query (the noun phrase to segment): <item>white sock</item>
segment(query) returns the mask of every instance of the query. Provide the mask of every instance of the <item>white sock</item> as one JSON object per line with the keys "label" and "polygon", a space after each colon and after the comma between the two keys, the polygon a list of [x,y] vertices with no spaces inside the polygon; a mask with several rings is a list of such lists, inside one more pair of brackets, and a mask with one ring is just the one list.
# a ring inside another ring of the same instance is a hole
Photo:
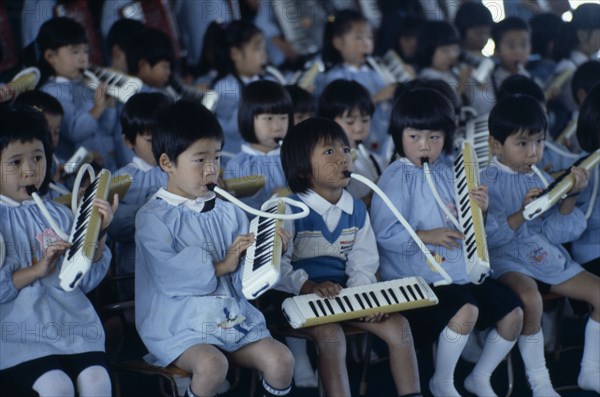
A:
{"label": "white sock", "polygon": [[536,334],[530,335],[521,335],[518,339],[518,346],[523,360],[528,381],[533,393],[533,397],[561,397],[553,388],[545,361],[543,333],[541,329]]}
{"label": "white sock", "polygon": [[67,374],[60,370],[51,370],[40,376],[34,383],[32,388],[42,397],[59,397],[74,396],[75,392],[74,387],[71,380]]}
{"label": "white sock", "polygon": [[307,387],[314,388],[318,387],[318,379],[312,366],[307,351],[307,346],[306,339],[287,337],[285,339],[286,344],[289,348],[295,359],[294,373],[293,377],[295,385],[298,387]]}
{"label": "white sock", "polygon": [[109,375],[104,367],[96,365],[84,369],[77,377],[76,381],[79,394],[80,397],[85,397],[89,396],[91,397],[112,396],[111,381]]}
{"label": "white sock", "polygon": [[585,330],[584,349],[580,373],[578,377],[578,384],[581,389],[586,390],[591,390],[600,393],[600,323],[589,317]]}
{"label": "white sock", "polygon": [[436,397],[461,397],[454,386],[454,372],[458,359],[468,340],[468,335],[459,334],[446,326],[441,333],[438,339],[437,353],[435,359],[435,372],[429,383],[431,393]]}
{"label": "white sock", "polygon": [[505,340],[494,327],[488,334],[484,345],[482,353],[473,370],[465,380],[464,384],[466,389],[479,397],[488,397],[490,396],[497,397],[491,385],[490,380],[492,373],[499,364],[510,351],[516,342]]}

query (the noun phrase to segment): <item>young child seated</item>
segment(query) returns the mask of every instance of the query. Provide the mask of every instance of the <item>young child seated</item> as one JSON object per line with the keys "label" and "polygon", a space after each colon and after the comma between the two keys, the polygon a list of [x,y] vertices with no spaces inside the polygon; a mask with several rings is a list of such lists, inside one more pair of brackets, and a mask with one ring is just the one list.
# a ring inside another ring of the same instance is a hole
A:
{"label": "young child seated", "polygon": [[505,98],[497,103],[489,116],[490,145],[494,156],[489,167],[481,172],[481,183],[488,185],[490,194],[487,233],[490,258],[495,277],[515,291],[524,304],[524,325],[518,344],[529,383],[535,396],[559,396],[552,388],[544,357],[544,339],[540,325],[542,314],[542,293],[549,292],[584,301],[591,305],[592,310],[586,326],[584,351],[578,381],[582,389],[600,392],[600,350],[598,336],[600,332],[600,278],[589,273],[573,260],[562,245],[580,236],[586,225],[585,218],[581,210],[576,207],[576,195],[588,184],[588,173],[584,168],[571,167],[574,183],[566,197],[545,213],[530,221],[526,221],[523,214],[524,207],[538,196],[552,178],[547,174],[531,168],[540,161],[544,150],[544,140],[547,129],[546,115],[538,101],[528,95],[513,95]]}
{"label": "young child seated", "polygon": [[306,119],[314,116],[317,107],[316,100],[310,92],[296,85],[286,85],[285,87],[291,97],[294,117],[293,120],[293,126]]}
{"label": "young child seated", "polygon": [[492,38],[495,44],[495,55],[498,61],[497,67],[492,74],[492,80],[495,93],[497,92],[503,81],[508,77],[515,74],[521,74],[527,77],[531,77],[525,68],[531,51],[531,41],[529,27],[527,22],[517,17],[508,17],[495,24],[492,29]]}
{"label": "young child seated", "polygon": [[[322,297],[334,298],[344,287],[355,287],[375,282],[379,259],[370,220],[364,204],[344,190],[349,180],[344,172],[352,170],[352,158],[349,140],[341,127],[333,121],[322,118],[310,118],[291,128],[281,147],[282,166],[294,199],[303,201],[310,209],[309,216],[286,224],[293,237],[293,244],[282,258],[281,265],[282,278],[278,288],[296,295],[314,293]],[[403,315],[375,313],[359,321],[349,321],[351,325],[365,330],[383,339],[389,346],[392,375],[398,396],[420,396],[419,376],[410,327]],[[350,396],[349,374],[346,369],[346,339],[340,323],[330,323],[301,329],[316,342],[319,354],[319,368],[326,394],[330,396]]]}
{"label": "young child seated", "polygon": [[134,19],[123,18],[118,20],[111,26],[106,39],[106,44],[108,52],[110,56],[110,67],[124,74],[130,74],[128,69],[126,51],[128,41],[137,33],[146,29],[143,23]]}
{"label": "young child seated", "polygon": [[126,43],[125,57],[129,74],[140,78],[144,84],[141,92],[155,92],[163,90],[168,85],[171,74],[171,69],[174,63],[175,57],[173,46],[171,41],[167,34],[157,29],[146,29],[138,32],[131,37]]}
{"label": "young child seated", "polygon": [[286,346],[270,337],[262,313],[242,296],[240,259],[243,253],[256,239],[248,233],[248,217],[231,203],[218,199],[209,187],[216,182],[219,174],[221,149],[223,145],[223,132],[214,115],[199,103],[180,101],[161,110],[157,117],[157,134],[153,135],[152,146],[155,159],[168,178],[167,185],[159,190],[138,212],[136,219],[136,266],[135,273],[136,327],[150,354],[147,360],[162,367],[173,364],[193,375],[186,396],[213,396],[225,379],[229,363],[257,369],[262,377],[259,396],[285,396],[291,388],[294,359]]}

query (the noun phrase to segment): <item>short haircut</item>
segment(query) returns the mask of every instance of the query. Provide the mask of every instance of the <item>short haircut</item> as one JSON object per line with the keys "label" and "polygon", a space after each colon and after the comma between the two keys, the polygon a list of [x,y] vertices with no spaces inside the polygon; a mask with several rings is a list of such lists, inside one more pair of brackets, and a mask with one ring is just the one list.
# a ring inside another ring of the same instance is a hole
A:
{"label": "short haircut", "polygon": [[481,3],[473,2],[468,2],[462,4],[459,8],[454,19],[454,23],[462,39],[465,38],[467,30],[477,27],[484,26],[492,27],[494,23],[491,13],[487,7]]}
{"label": "short haircut", "polygon": [[456,92],[446,81],[439,79],[433,79],[417,78],[406,83],[399,83],[394,93],[394,101],[395,101],[406,92],[416,88],[427,88],[435,90],[439,92],[447,98],[451,103],[454,109],[456,115],[460,114],[461,102]]}
{"label": "short haircut", "polygon": [[240,101],[238,109],[238,128],[242,137],[246,142],[253,143],[258,143],[254,127],[254,120],[258,115],[267,113],[276,114],[288,114],[288,126],[293,124],[293,107],[291,97],[285,88],[279,83],[267,80],[259,80],[249,84],[242,89]]}
{"label": "short haircut", "polygon": [[156,131],[156,115],[159,110],[171,104],[171,100],[164,94],[155,92],[156,93],[139,93],[134,95],[125,103],[120,116],[120,123],[122,128],[122,132],[125,138],[129,143],[134,144],[136,140],[136,136],[149,131],[153,136]]}
{"label": "short haircut", "polygon": [[427,21],[421,30],[418,38],[417,61],[420,68],[425,68],[430,66],[435,52],[438,47],[455,44],[459,44],[460,41],[458,33],[455,27],[450,23],[443,21]]}
{"label": "short haircut", "polygon": [[594,3],[585,3],[580,5],[572,11],[572,17],[571,21],[562,25],[554,46],[554,59],[557,61],[570,57],[570,52],[578,47],[580,43],[578,32],[581,31],[586,32],[589,36],[595,30],[600,29],[600,4]]}
{"label": "short haircut", "polygon": [[578,102],[577,93],[580,90],[584,90],[586,94],[597,84],[600,82],[600,61],[594,60],[589,60],[578,67],[573,76],[571,83],[572,96],[576,102]]}
{"label": "short haircut", "polygon": [[540,133],[546,134],[548,124],[546,114],[540,102],[532,96],[520,94],[514,94],[506,97],[497,102],[489,115],[488,124],[489,131],[491,136],[502,144],[503,144],[509,136],[523,132],[532,135]]}
{"label": "short haircut", "polygon": [[110,28],[106,39],[109,52],[116,44],[121,50],[126,51],[128,41],[137,33],[146,29],[145,25],[138,20],[127,18],[121,18],[114,23]]}
{"label": "short haircut", "polygon": [[66,17],[55,17],[44,22],[40,28],[33,47],[33,51],[36,55],[41,74],[41,78],[38,84],[41,85],[51,76],[55,74],[53,67],[45,60],[44,54],[46,50],[57,50],[62,47],[72,45],[87,44],[88,40],[83,26],[73,19]]}
{"label": "short haircut", "polygon": [[152,143],[152,148],[154,156],[158,164],[160,164],[159,158],[163,153],[167,155],[170,160],[176,164],[178,156],[187,149],[195,142],[201,139],[214,139],[224,143],[224,137],[222,128],[213,114],[201,104],[195,101],[184,100],[180,100],[173,104],[161,109],[157,114],[157,133],[153,136]]}
{"label": "short haircut", "polygon": [[284,86],[290,95],[292,101],[293,109],[293,113],[315,113],[317,106],[316,101],[313,95],[308,91],[295,84],[291,85]]}
{"label": "short haircut", "polygon": [[491,35],[497,49],[500,44],[505,34],[510,31],[530,31],[528,23],[524,20],[518,17],[508,17],[493,25]]}
{"label": "short haircut", "polygon": [[507,96],[518,94],[529,95],[539,101],[542,105],[546,106],[546,97],[542,90],[532,79],[522,75],[512,75],[504,80],[499,89],[497,95],[497,102]]}
{"label": "short haircut", "polygon": [[367,19],[359,12],[351,9],[346,9],[337,12],[334,16],[328,18],[324,29],[323,42],[321,56],[326,68],[329,69],[343,62],[342,54],[333,46],[333,39],[336,37],[341,37],[350,31],[355,23],[368,23]]}
{"label": "short haircut", "polygon": [[127,42],[125,50],[128,72],[135,75],[139,72],[139,62],[144,59],[151,67],[162,61],[166,61],[173,64],[175,56],[172,42],[168,35],[161,31],[156,29],[145,29],[133,35]]}
{"label": "short haircut", "polygon": [[28,106],[4,106],[0,107],[0,138],[0,153],[13,142],[30,142],[38,139],[42,144],[46,159],[46,174],[39,190],[40,195],[47,193],[51,179],[51,171],[53,159],[53,155],[51,147],[51,140],[46,121],[42,113],[33,109]]}
{"label": "short haircut", "polygon": [[336,118],[344,115],[344,113],[349,112],[356,108],[364,115],[372,116],[375,109],[371,96],[365,87],[361,84],[353,80],[338,79],[333,81],[325,87],[319,99],[318,106],[317,116],[327,118],[332,120]]}
{"label": "short haircut", "polygon": [[[218,73],[213,82],[215,82],[229,74],[237,75],[235,65],[231,57],[231,48],[241,49],[253,39],[256,35],[263,35],[263,32],[254,23],[244,20],[235,20],[228,23],[220,23],[213,21],[209,26],[206,31],[203,43],[203,48],[212,49],[214,50],[212,65],[216,69]],[[205,57],[203,61],[209,61]]]}
{"label": "short haircut", "polygon": [[339,141],[348,146],[350,145],[348,138],[342,128],[337,123],[332,120],[321,118],[309,118],[299,123],[291,128],[283,141],[280,152],[283,170],[289,186],[290,190],[295,193],[302,193],[311,188],[312,170],[312,154],[315,147],[321,142],[334,142]]}
{"label": "short haircut", "polygon": [[531,52],[534,54],[539,54],[543,57],[552,57],[552,53],[549,50],[549,44],[554,42],[561,28],[565,23],[561,18],[561,17],[553,13],[542,13],[534,16],[528,21],[531,29]]}
{"label": "short haircut", "polygon": [[587,152],[590,153],[600,148],[600,83],[597,84],[591,89],[586,97],[580,110],[577,126],[577,130],[576,134],[580,147]]}
{"label": "short haircut", "polygon": [[402,143],[402,136],[405,129],[410,128],[421,130],[442,130],[444,133],[444,144],[443,151],[448,154],[452,153],[453,141],[453,137],[456,126],[455,121],[455,112],[450,100],[438,91],[428,88],[417,88],[408,91],[399,97],[393,107],[388,131],[392,138],[398,154],[403,157],[405,156]]}
{"label": "short haircut", "polygon": [[33,107],[45,113],[62,116],[64,113],[63,107],[57,99],[51,95],[45,92],[37,90],[30,90],[32,91],[27,91],[19,95],[15,100],[14,105],[23,105]]}

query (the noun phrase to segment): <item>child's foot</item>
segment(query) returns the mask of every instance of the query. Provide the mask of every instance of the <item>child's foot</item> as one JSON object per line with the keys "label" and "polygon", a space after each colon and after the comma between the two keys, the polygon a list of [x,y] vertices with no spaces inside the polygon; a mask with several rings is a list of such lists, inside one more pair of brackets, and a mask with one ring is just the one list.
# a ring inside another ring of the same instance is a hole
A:
{"label": "child's foot", "polygon": [[600,375],[597,371],[589,370],[582,370],[579,375],[577,380],[578,385],[581,389],[586,390],[595,391],[596,393],[600,393]]}
{"label": "child's foot", "polygon": [[461,397],[457,390],[455,389],[453,381],[440,381],[435,379],[435,377],[431,377],[429,384],[429,388],[432,395],[436,397]]}
{"label": "child's foot", "polygon": [[472,373],[465,378],[464,384],[465,388],[470,392],[480,397],[497,397],[497,396],[492,387],[489,378],[484,377],[480,377]]}
{"label": "child's foot", "polygon": [[547,381],[540,381],[540,379],[537,380],[536,385],[529,382],[532,390],[532,397],[560,397],[560,395],[554,390],[548,375]]}

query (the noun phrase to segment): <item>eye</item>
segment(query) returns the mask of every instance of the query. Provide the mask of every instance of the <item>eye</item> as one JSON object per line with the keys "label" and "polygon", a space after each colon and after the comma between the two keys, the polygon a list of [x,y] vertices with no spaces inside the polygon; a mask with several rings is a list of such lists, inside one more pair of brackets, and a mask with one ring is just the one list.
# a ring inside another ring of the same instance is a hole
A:
{"label": "eye", "polygon": [[44,156],[38,155],[36,157],[35,155],[33,159],[35,163],[36,162],[42,161],[43,157]]}
{"label": "eye", "polygon": [[417,136],[415,135],[409,135],[409,138],[412,140],[416,140],[417,138]]}
{"label": "eye", "polygon": [[194,162],[198,163],[202,163],[204,162],[204,158],[197,158],[199,159],[195,159]]}
{"label": "eye", "polygon": [[324,152],[324,154],[329,154],[327,155],[332,154],[333,154],[334,150],[333,152],[333,149],[325,149]]}
{"label": "eye", "polygon": [[20,164],[20,160],[13,160],[8,163],[8,164],[12,166],[18,166]]}
{"label": "eye", "polygon": [[343,151],[345,152],[343,153],[350,153],[351,151],[350,147],[346,147],[348,146],[344,147]]}
{"label": "eye", "polygon": [[441,136],[437,135],[433,135],[435,136],[431,136],[430,139],[434,141],[440,140],[441,138]]}

